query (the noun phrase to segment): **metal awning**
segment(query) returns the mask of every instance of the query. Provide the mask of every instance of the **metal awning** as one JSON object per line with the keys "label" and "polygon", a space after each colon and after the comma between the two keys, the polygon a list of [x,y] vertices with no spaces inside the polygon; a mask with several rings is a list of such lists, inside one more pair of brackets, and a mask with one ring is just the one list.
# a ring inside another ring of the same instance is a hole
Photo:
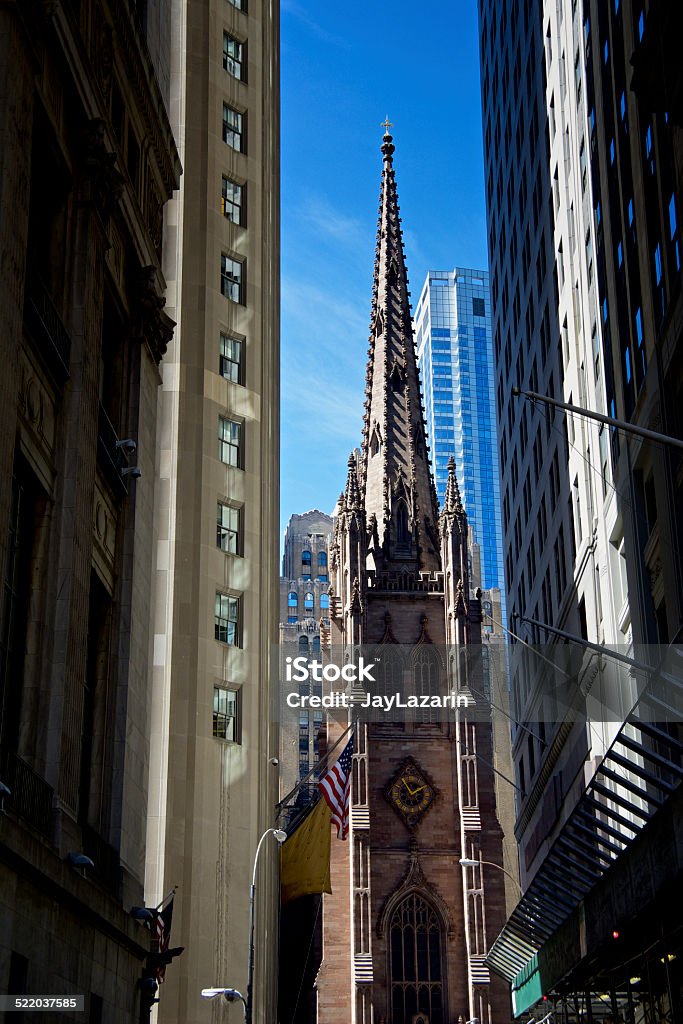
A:
{"label": "metal awning", "polygon": [[[640,833],[668,797],[683,782],[683,742],[652,721],[662,700],[646,690],[636,707],[623,724],[598,769],[553,843],[541,866],[490,949],[486,961],[494,971],[519,988],[527,983],[529,970],[540,948],[564,922],[608,869]],[[667,674],[666,683],[683,695],[682,682]]]}

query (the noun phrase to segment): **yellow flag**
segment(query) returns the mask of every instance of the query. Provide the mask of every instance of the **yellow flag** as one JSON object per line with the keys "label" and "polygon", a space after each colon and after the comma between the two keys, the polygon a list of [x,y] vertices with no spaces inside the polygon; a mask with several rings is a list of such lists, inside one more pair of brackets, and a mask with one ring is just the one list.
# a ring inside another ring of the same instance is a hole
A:
{"label": "yellow flag", "polygon": [[330,844],[331,836],[330,827],[331,811],[325,800],[320,799],[314,808],[281,847],[281,900],[283,904],[302,895],[325,892],[331,894],[330,871]]}

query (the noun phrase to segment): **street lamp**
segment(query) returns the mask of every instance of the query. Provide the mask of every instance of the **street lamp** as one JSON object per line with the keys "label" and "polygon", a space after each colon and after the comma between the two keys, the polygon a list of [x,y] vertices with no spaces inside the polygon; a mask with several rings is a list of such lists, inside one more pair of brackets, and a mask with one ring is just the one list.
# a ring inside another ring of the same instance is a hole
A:
{"label": "street lamp", "polygon": [[246,1001],[242,995],[238,990],[231,988],[226,988],[215,987],[203,989],[201,992],[202,999],[212,999],[218,996],[223,995],[228,1002],[232,1002],[239,1000],[242,1002],[246,1021],[247,1017],[247,1005]]}
{"label": "street lamp", "polygon": [[459,863],[462,867],[468,867],[475,868],[481,865],[487,865],[496,868],[507,876],[512,881],[516,888],[519,896],[521,898],[523,894],[520,884],[512,874],[500,865],[486,860],[478,860],[467,858],[460,858]]}
{"label": "street lamp", "polygon": [[250,917],[247,994],[246,999],[237,989],[218,987],[203,989],[201,993],[202,998],[210,999],[223,995],[229,1003],[239,999],[243,1003],[245,1024],[252,1024],[253,1013],[254,944],[256,875],[259,855],[263,842],[268,835],[272,834],[280,846],[287,838],[287,833],[283,830],[270,827],[262,834],[257,845],[253,864],[252,879],[250,891]]}

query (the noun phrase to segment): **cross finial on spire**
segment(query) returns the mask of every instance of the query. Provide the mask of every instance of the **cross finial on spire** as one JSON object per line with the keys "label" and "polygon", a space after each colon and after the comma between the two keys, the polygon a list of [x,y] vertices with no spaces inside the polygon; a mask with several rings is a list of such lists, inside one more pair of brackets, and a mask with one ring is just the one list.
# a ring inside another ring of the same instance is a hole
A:
{"label": "cross finial on spire", "polygon": [[393,123],[389,121],[388,114],[380,126],[384,128],[384,134],[381,149],[385,162],[391,164],[391,159],[395,148],[393,144],[392,137],[389,129],[393,127]]}

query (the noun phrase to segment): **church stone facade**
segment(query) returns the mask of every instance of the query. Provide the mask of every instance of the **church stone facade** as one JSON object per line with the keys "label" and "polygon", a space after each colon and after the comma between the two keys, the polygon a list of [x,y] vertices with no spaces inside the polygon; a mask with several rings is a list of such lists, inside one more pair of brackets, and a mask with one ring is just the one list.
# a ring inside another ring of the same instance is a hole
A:
{"label": "church stone facade", "polygon": [[[323,899],[323,958],[317,979],[318,1021],[326,1024],[452,1024],[477,1018],[484,1024],[510,1021],[508,991],[484,966],[484,956],[505,917],[505,875],[480,863],[502,864],[502,837],[489,765],[493,760],[490,723],[468,721],[467,712],[453,710],[448,721],[356,723],[349,842],[332,841],[332,895]],[[394,144],[387,130],[382,143],[383,166],[373,290],[362,449],[349,459],[346,489],[340,497],[330,560],[331,647],[380,646],[384,689],[390,693],[410,678],[415,686],[433,677],[452,685],[459,647],[481,644],[481,596],[469,597],[467,522],[451,460],[443,509],[439,512],[426,441],[423,409],[411,322],[408,288],[393,163]],[[462,868],[461,857],[481,861],[477,868]]]}

